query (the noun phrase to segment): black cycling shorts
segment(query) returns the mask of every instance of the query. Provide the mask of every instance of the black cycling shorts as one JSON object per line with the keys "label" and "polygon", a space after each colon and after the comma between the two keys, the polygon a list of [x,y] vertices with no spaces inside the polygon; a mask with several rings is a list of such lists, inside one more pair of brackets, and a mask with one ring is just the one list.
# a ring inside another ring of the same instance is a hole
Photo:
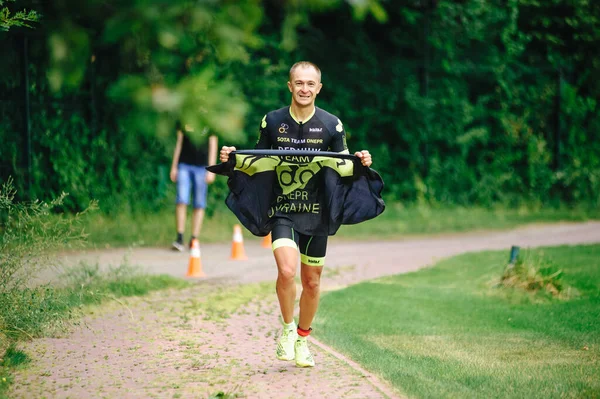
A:
{"label": "black cycling shorts", "polygon": [[273,250],[283,246],[292,247],[298,250],[301,255],[301,263],[311,266],[324,266],[328,236],[310,236],[298,233],[290,226],[279,224],[273,228],[271,234]]}

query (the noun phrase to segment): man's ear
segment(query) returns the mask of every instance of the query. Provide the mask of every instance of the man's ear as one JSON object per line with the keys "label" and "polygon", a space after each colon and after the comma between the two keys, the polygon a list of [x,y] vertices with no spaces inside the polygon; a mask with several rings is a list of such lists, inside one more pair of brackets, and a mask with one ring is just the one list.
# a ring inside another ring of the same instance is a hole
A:
{"label": "man's ear", "polygon": [[292,85],[290,81],[288,81],[287,84],[288,88],[290,92],[293,92],[292,87]]}

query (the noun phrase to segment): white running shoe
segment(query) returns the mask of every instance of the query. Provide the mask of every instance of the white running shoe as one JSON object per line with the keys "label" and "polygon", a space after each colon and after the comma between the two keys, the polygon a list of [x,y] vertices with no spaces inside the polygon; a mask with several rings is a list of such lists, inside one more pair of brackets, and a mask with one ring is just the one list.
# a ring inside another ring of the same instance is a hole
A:
{"label": "white running shoe", "polygon": [[299,337],[295,343],[295,359],[297,367],[314,367],[315,363],[314,359],[310,351],[308,346],[306,337]]}
{"label": "white running shoe", "polygon": [[284,326],[281,336],[278,341],[276,352],[277,359],[289,361],[295,359],[295,343],[298,337],[295,325],[292,329],[291,327]]}

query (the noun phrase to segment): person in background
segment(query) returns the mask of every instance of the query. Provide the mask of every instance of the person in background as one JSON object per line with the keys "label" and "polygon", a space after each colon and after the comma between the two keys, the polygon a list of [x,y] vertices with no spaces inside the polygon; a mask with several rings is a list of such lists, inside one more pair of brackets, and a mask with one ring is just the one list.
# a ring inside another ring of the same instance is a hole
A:
{"label": "person in background", "polygon": [[[191,247],[192,240],[199,237],[204,217],[207,200],[207,186],[213,182],[216,177],[213,173],[206,171],[205,167],[216,164],[218,140],[215,135],[210,135],[207,140],[203,136],[200,144],[193,142],[188,134],[194,134],[193,129],[188,125],[184,125],[178,122],[176,127],[177,133],[177,139],[170,172],[170,180],[177,184],[176,207],[176,228],[177,236],[172,245],[173,250],[184,251],[184,238],[187,210],[191,195],[193,210],[191,236],[189,243]],[[209,134],[206,128],[201,135],[205,136]]]}

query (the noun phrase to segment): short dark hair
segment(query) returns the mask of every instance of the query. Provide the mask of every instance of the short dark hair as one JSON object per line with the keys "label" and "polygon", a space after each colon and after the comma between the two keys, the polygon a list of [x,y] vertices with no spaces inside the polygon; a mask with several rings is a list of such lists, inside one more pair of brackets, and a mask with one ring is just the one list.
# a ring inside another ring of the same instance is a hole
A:
{"label": "short dark hair", "polygon": [[289,72],[289,80],[291,83],[292,79],[292,75],[295,70],[300,67],[303,68],[308,68],[312,67],[313,68],[317,71],[319,78],[319,83],[321,79],[321,71],[319,67],[315,64],[311,62],[307,61],[299,61],[292,65]]}

